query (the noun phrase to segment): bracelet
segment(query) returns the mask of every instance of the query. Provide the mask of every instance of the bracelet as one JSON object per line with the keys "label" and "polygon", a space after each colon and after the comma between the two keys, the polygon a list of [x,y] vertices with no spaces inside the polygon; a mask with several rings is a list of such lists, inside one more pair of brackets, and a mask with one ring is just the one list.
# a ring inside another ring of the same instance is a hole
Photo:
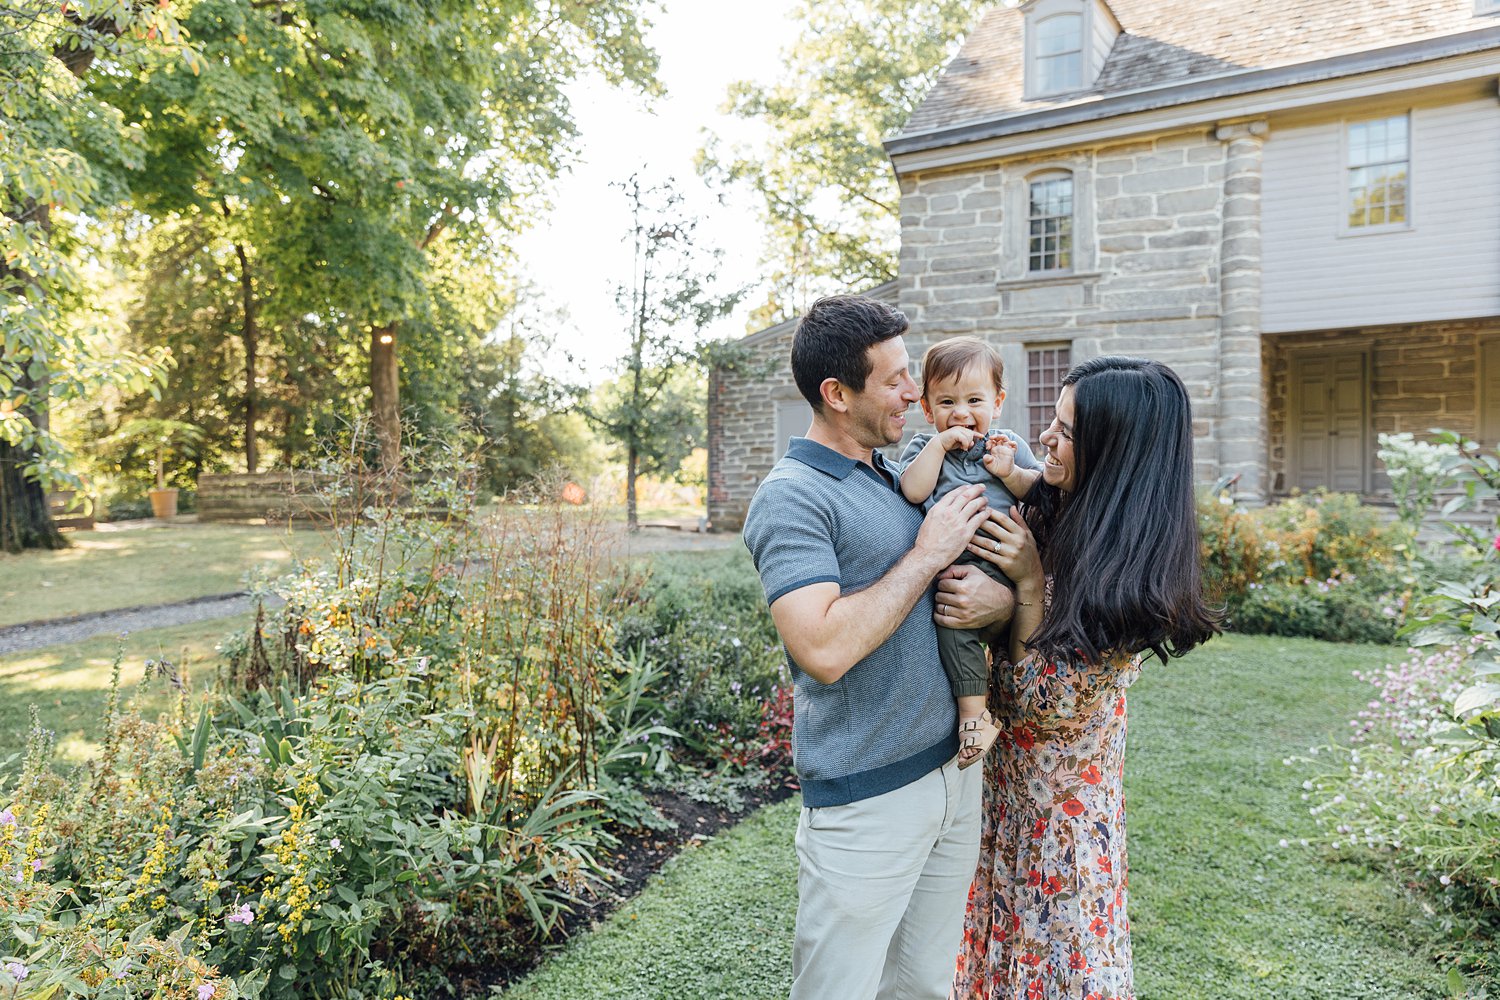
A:
{"label": "bracelet", "polygon": [[1034,606],[1034,602],[1022,602],[1018,601],[1014,603],[1020,607],[1025,607]]}

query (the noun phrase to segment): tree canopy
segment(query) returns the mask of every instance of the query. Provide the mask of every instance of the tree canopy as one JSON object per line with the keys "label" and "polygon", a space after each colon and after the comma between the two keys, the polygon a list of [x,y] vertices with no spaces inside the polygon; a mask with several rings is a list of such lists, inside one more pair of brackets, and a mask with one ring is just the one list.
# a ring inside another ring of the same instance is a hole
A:
{"label": "tree canopy", "polygon": [[757,147],[734,146],[712,137],[699,156],[703,175],[721,185],[746,185],[759,196],[766,236],[763,258],[768,267],[764,297],[751,319],[752,328],[767,326],[800,313],[820,293],[868,287],[895,278],[899,246],[899,192],[881,142],[899,129],[921,100],[985,4],[977,0],[854,0],[838,3],[803,0],[795,15],[804,23],[799,39],[784,53],[785,69],[771,85],[742,80],[731,87],[725,110],[739,117],[764,123],[771,134]]}

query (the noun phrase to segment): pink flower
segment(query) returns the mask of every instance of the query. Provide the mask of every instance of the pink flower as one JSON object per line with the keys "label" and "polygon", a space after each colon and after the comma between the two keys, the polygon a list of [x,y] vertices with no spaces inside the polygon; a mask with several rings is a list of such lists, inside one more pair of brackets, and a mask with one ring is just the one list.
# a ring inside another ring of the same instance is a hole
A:
{"label": "pink flower", "polygon": [[29,970],[26,965],[18,961],[11,961],[4,966],[4,970],[12,976],[18,983],[26,979],[29,974]]}
{"label": "pink flower", "polygon": [[15,818],[11,809],[7,808],[0,811],[0,826],[8,826],[15,825]]}
{"label": "pink flower", "polygon": [[216,988],[211,984],[203,984],[197,987],[197,1000],[212,1000],[216,992]]}
{"label": "pink flower", "polygon": [[1500,534],[1497,534],[1494,540],[1494,548],[1498,551],[1500,551]]}
{"label": "pink flower", "polygon": [[226,918],[226,922],[248,925],[254,922],[254,912],[248,904],[241,904],[232,911]]}

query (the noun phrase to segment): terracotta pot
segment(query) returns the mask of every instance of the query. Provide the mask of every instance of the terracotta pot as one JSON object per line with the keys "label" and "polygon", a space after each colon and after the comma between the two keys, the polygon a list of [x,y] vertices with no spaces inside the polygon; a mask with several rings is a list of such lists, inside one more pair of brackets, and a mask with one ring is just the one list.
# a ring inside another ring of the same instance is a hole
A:
{"label": "terracotta pot", "polygon": [[176,516],[178,491],[175,487],[165,489],[151,489],[148,493],[154,517],[158,519],[169,519]]}

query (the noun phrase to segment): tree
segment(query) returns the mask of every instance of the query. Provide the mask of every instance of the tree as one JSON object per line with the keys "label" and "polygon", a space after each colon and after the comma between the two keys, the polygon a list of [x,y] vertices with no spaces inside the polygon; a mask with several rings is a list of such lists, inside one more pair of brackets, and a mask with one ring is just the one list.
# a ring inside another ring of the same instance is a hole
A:
{"label": "tree", "polygon": [[800,37],[784,55],[787,70],[774,85],[742,81],[731,86],[726,110],[740,118],[763,121],[771,134],[760,148],[731,147],[713,138],[700,153],[700,171],[718,185],[746,185],[760,197],[766,240],[763,260],[770,266],[765,299],[752,316],[752,328],[767,326],[802,313],[813,298],[828,291],[867,287],[896,277],[899,248],[899,191],[881,142],[906,122],[986,3],[972,0],[849,0],[839,4],[805,0],[796,15],[805,23]]}
{"label": "tree", "polygon": [[137,73],[176,57],[198,66],[167,6],[108,3],[50,3],[39,0],[11,0],[0,5],[0,34],[6,50],[0,64],[0,547],[8,551],[65,545],[48,512],[45,491],[56,482],[79,485],[69,453],[49,428],[52,402],[84,398],[110,385],[141,392],[160,382],[163,355],[103,352],[76,266],[85,213],[111,204],[120,194],[119,175],[140,162],[135,130],[112,105],[94,98],[83,84],[101,57],[113,74]]}
{"label": "tree", "polygon": [[[564,166],[575,130],[563,88],[583,71],[596,71],[612,82],[655,93],[655,54],[643,42],[639,0],[508,0],[478,4],[465,0],[396,5],[384,0],[350,0],[334,5],[301,0],[199,0],[187,21],[213,70],[196,77],[175,74],[121,86],[135,95],[147,131],[160,192],[186,191],[199,210],[219,207],[247,233],[238,276],[247,289],[241,315],[251,325],[254,287],[269,268],[277,269],[278,302],[263,302],[260,321],[314,314],[345,341],[357,341],[368,366],[369,403],[384,466],[398,464],[401,438],[401,359],[413,348],[412,338],[445,327],[435,293],[438,259],[502,253],[505,234],[527,224],[546,184]],[[450,241],[461,245],[456,256],[441,249]]]}
{"label": "tree", "polygon": [[463,412],[484,439],[483,470],[490,487],[499,492],[526,487],[538,477],[560,466],[571,478],[583,475],[592,459],[593,440],[580,414],[566,412],[565,393],[545,373],[546,363],[556,344],[556,334],[566,321],[566,310],[544,302],[538,289],[526,279],[510,279],[503,288],[503,315],[489,337],[470,356],[470,364],[465,372]]}
{"label": "tree", "polygon": [[[728,312],[739,300],[740,292],[714,295],[710,289],[712,269],[721,252],[704,250],[693,243],[694,222],[680,217],[681,197],[673,192],[671,183],[645,188],[637,175],[621,185],[632,205],[633,276],[630,284],[619,287],[616,298],[629,327],[629,342],[613,384],[592,400],[579,403],[581,413],[617,443],[625,458],[627,527],[631,532],[638,529],[636,489],[640,474],[675,471],[701,434],[701,408],[684,405],[681,389],[685,373],[700,373],[707,345],[683,340],[685,332],[697,336],[711,320]],[[691,398],[698,399],[702,389],[696,385]]]}

